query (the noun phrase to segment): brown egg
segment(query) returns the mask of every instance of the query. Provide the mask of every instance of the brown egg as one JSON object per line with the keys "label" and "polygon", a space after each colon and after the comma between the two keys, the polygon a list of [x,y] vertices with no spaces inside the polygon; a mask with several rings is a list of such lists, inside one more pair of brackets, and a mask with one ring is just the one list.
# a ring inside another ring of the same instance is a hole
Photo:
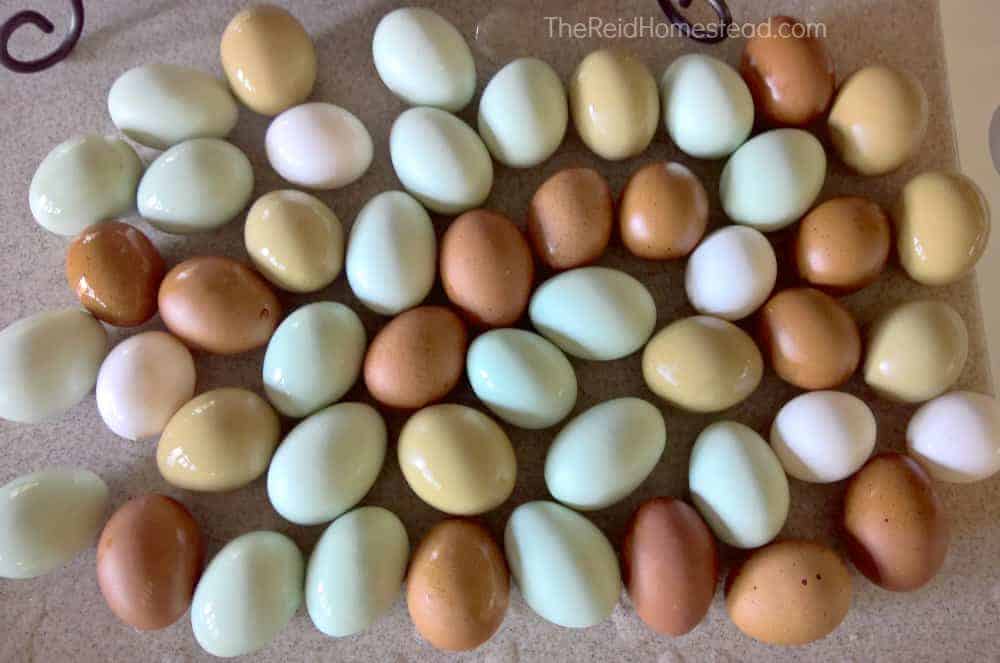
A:
{"label": "brown egg", "polygon": [[824,637],[836,629],[848,613],[852,597],[851,578],[846,565],[836,553],[819,543],[801,540],[789,540],[770,544],[755,551],[729,575],[726,586],[726,608],[731,620],[744,633],[765,643],[777,645],[802,645]]}
{"label": "brown egg", "polygon": [[390,321],[375,337],[368,348],[364,363],[364,378],[367,389],[380,404],[397,409],[418,409],[441,399],[456,386],[464,371],[467,345],[467,334],[462,320],[448,308],[437,306],[423,306],[406,311]]}
{"label": "brown egg", "polygon": [[910,591],[920,588],[932,579],[944,563],[950,540],[949,526],[941,503],[925,470],[913,459],[897,453],[884,453],[872,458],[849,481],[844,498],[843,523],[850,560],[869,580],[883,588],[894,591]]}
{"label": "brown egg", "polygon": [[626,248],[637,257],[654,260],[666,260],[686,256],[694,249],[703,236],[707,226],[709,209],[708,196],[700,181],[687,167],[675,162],[655,162],[642,167],[631,176],[622,195],[619,215],[622,240]]}
{"label": "brown egg", "polygon": [[865,287],[876,280],[885,266],[891,247],[891,237],[888,217],[879,205],[863,197],[838,197],[827,201],[812,210],[800,223],[796,233],[794,247],[797,270],[803,279],[813,285],[837,293],[849,293]]}
{"label": "brown egg", "polygon": [[559,171],[547,179],[538,189],[531,200],[527,221],[528,233],[535,250],[544,263],[552,269],[561,270],[582,266],[595,261],[604,253],[610,240],[614,216],[612,194],[606,179],[595,170],[588,168],[570,168]]}
{"label": "brown egg", "polygon": [[859,330],[849,311],[835,299],[813,288],[791,288],[774,296],[760,309],[759,332],[761,348],[769,358],[776,373],[787,382],[803,389],[812,390],[828,389],[847,382],[858,366],[861,355],[861,342]]}
{"label": "brown egg", "polygon": [[132,499],[119,508],[107,522],[99,539],[97,551],[97,576],[100,589],[110,609],[122,621],[138,629],[147,630],[162,629],[176,622],[189,607],[204,561],[205,547],[199,526],[187,509],[175,500],[162,495],[150,494]]}
{"label": "brown egg", "polygon": [[747,41],[741,64],[741,73],[752,94],[756,111],[771,125],[805,126],[822,116],[830,105],[835,90],[835,77],[833,61],[826,48],[825,39],[810,32],[805,24],[789,16],[774,16],[758,29],[755,36]]}
{"label": "brown egg", "polygon": [[141,231],[125,223],[109,221],[90,226],[82,231],[69,246],[66,258],[66,279],[83,306],[97,318],[114,326],[137,326],[149,320],[157,311],[157,292],[165,272],[165,264],[155,246]]}
{"label": "brown egg", "polygon": [[213,353],[226,355],[242,353],[265,345],[277,326],[281,313],[280,303],[266,282],[245,264],[224,257],[197,257],[185,261],[174,267],[165,277],[160,287],[158,299],[161,318],[169,330],[190,346]]}
{"label": "brown egg", "polygon": [[713,600],[718,574],[718,564],[716,544],[711,532],[693,507],[675,498],[657,497],[640,504],[629,522],[622,549],[622,558],[626,587],[637,613],[649,627],[662,634],[678,636],[689,632],[703,620]]}
{"label": "brown egg", "polygon": [[449,651],[472,650],[491,638],[502,623],[508,606],[509,592],[509,576],[504,557],[490,533],[481,524],[463,519],[444,520],[431,529],[418,546],[412,558],[407,579],[407,606],[413,623],[422,637],[438,649]]}
{"label": "brown egg", "polygon": [[464,213],[452,222],[442,238],[440,253],[440,270],[444,290],[450,301],[460,309],[474,325],[486,327],[510,326],[523,315],[528,303],[533,283],[534,267],[530,247],[518,227],[505,216],[486,210],[478,209]]}

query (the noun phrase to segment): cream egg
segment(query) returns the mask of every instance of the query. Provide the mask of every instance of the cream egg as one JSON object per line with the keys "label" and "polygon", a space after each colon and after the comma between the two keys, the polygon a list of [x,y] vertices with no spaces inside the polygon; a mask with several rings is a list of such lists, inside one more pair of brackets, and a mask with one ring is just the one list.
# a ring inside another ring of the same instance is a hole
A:
{"label": "cream egg", "polygon": [[919,408],[907,424],[906,439],[908,453],[919,461],[934,479],[955,483],[969,483],[986,479],[1000,471],[1000,406],[995,398],[982,394],[966,391],[954,391],[938,397]]}
{"label": "cream egg", "polygon": [[755,311],[767,300],[774,288],[777,276],[777,258],[771,244],[761,232],[753,228],[742,226],[727,226],[707,236],[695,249],[688,260],[685,271],[685,290],[689,301],[695,309],[701,313],[732,321],[747,317]]}

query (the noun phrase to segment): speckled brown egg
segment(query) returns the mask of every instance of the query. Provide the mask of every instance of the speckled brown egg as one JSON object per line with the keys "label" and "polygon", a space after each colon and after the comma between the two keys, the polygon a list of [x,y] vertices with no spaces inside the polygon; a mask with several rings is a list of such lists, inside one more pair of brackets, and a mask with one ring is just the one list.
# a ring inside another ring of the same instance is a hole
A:
{"label": "speckled brown egg", "polygon": [[528,303],[533,282],[534,268],[530,247],[521,232],[511,220],[501,214],[481,209],[465,212],[452,222],[442,238],[440,253],[440,273],[445,292],[450,301],[463,312],[472,324],[483,327],[499,327],[511,325],[523,315]]}
{"label": "speckled brown egg", "polygon": [[708,196],[701,182],[687,167],[675,162],[654,162],[641,168],[631,176],[622,195],[619,216],[622,241],[629,251],[640,258],[662,260],[678,258],[688,255],[703,237],[707,226],[709,210]]}
{"label": "speckled brown egg", "polygon": [[165,272],[165,264],[155,246],[141,231],[125,223],[109,221],[90,226],[82,231],[69,246],[66,258],[66,279],[83,306],[100,320],[116,326],[137,326],[149,320],[157,311],[157,292]]}
{"label": "speckled brown egg", "polygon": [[848,483],[843,506],[843,525],[851,561],[873,583],[891,591],[910,591],[920,588],[932,579],[943,565],[950,541],[949,526],[940,501],[927,474],[914,459],[895,453],[883,453],[871,459]]}
{"label": "speckled brown egg", "polygon": [[612,230],[614,215],[611,189],[603,176],[591,168],[570,168],[559,171],[547,179],[538,189],[531,200],[527,221],[528,233],[536,253],[547,266],[557,271],[586,265],[597,260],[607,248]]}

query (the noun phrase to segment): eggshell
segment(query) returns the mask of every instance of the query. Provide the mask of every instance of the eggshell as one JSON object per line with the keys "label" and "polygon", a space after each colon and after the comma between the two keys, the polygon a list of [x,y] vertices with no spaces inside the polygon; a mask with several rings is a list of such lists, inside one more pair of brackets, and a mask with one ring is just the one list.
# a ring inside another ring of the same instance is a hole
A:
{"label": "eggshell", "polygon": [[777,259],[773,248],[765,236],[757,230],[743,226],[727,226],[708,235],[691,253],[685,269],[685,289],[689,302],[698,312],[732,321],[747,317],[759,308],[771,294],[777,278]]}
{"label": "eggshell", "polygon": [[305,597],[309,616],[318,630],[331,637],[344,637],[363,631],[392,608],[399,595],[406,571],[409,552],[409,542],[404,525],[396,515],[381,507],[367,506],[353,510],[334,521],[322,534],[309,559],[306,578]]}
{"label": "eggshell", "polygon": [[476,522],[460,519],[441,521],[428,532],[415,551],[407,578],[407,606],[417,632],[437,649],[448,651],[472,650],[489,640],[499,628],[507,611],[509,596],[509,575],[503,554],[487,529]]}
{"label": "eggshell", "polygon": [[914,459],[895,453],[883,453],[872,458],[848,483],[843,506],[843,524],[850,560],[869,580],[883,588],[893,591],[913,591],[928,583],[942,567],[948,550],[950,535],[948,520],[927,474]]}
{"label": "eggshell", "polygon": [[102,325],[88,313],[75,307],[35,314],[12,323],[0,332],[0,417],[14,422],[35,423],[56,418],[83,400],[95,385],[100,367],[108,351],[107,333]]}
{"label": "eggshell", "polygon": [[1000,411],[996,399],[987,395],[965,391],[955,391],[936,398],[919,408],[908,423],[906,435],[908,453],[919,461],[935,480],[959,483],[969,483],[986,479],[1000,471]]}
{"label": "eggshell", "polygon": [[639,350],[651,335],[656,321],[655,303],[647,288],[636,279],[622,271],[603,267],[584,267],[571,270],[553,277],[537,288],[530,301],[529,314],[533,327],[571,356],[589,360],[613,360],[627,356]]}
{"label": "eggshell", "polygon": [[632,493],[652,472],[662,455],[666,445],[666,430],[663,416],[656,407],[639,398],[619,398],[602,403],[588,409],[567,423],[554,438],[546,456],[544,471],[546,486],[555,499],[573,508],[584,511],[602,509],[620,501]]}
{"label": "eggshell", "polygon": [[246,486],[265,472],[280,436],[280,423],[277,415],[267,402],[252,392],[239,388],[222,388],[206,392],[189,401],[170,419],[161,436],[156,451],[157,464],[163,478],[174,486],[194,491],[221,492],[233,490]]}
{"label": "eggshell", "polygon": [[654,162],[643,167],[632,174],[622,195],[619,214],[620,231],[625,248],[638,257],[653,260],[665,260],[683,257],[692,251],[704,235],[708,220],[709,206],[707,194],[699,179],[686,167],[676,162]]}
{"label": "eggshell", "polygon": [[267,346],[262,368],[264,387],[268,399],[280,413],[292,417],[303,417],[339,400],[354,385],[360,373],[365,352],[366,334],[360,319],[349,307],[336,302],[314,302],[297,309],[278,327]]}
{"label": "eggshell", "polygon": [[695,505],[716,536],[729,545],[740,548],[754,548],[764,545],[776,537],[785,523],[789,510],[790,496],[788,482],[780,461],[761,436],[745,425],[731,421],[721,421],[710,425],[700,433],[691,452],[689,470],[689,488]]}
{"label": "eggshell", "polygon": [[456,515],[473,515],[492,510],[504,502],[513,491],[517,472],[514,450],[505,432],[491,418],[472,408],[455,404],[443,404],[424,408],[409,418],[400,433],[397,446],[398,458],[403,475],[410,487],[423,501],[443,512]]}
{"label": "eggshell", "polygon": [[622,548],[622,564],[628,593],[639,617],[652,629],[663,635],[680,636],[693,630],[705,617],[714,598],[719,566],[716,544],[711,532],[694,508],[675,498],[658,497],[641,503],[630,519]]}
{"label": "eggshell", "polygon": [[314,525],[328,522],[354,507],[372,487],[383,465],[386,448],[386,427],[381,415],[371,406],[360,403],[341,403],[324,409],[309,417],[293,428],[278,447],[268,469],[267,486],[269,500],[277,512],[287,520],[300,525]]}
{"label": "eggshell", "polygon": [[568,508],[550,501],[532,501],[521,505],[512,512],[505,527],[504,546],[510,570],[526,603],[542,618],[563,627],[584,628],[598,624],[609,616],[617,603],[622,587],[618,561],[614,550],[605,535],[589,520]]}
{"label": "eggshell", "polygon": [[0,577],[11,579],[34,578],[48,573],[65,564],[92,544],[102,524],[107,507],[109,491],[105,483],[96,475],[88,470],[71,468],[51,468],[23,475],[0,487]]}
{"label": "eggshell", "polygon": [[194,636],[200,647],[213,656],[230,657],[248,654],[266,647],[288,623],[295,614],[302,601],[304,578],[304,565],[302,553],[291,539],[277,532],[256,531],[238,537],[224,546],[208,565],[196,589],[191,609],[191,620]]}
{"label": "eggshell", "polygon": [[205,546],[199,526],[188,510],[180,503],[164,495],[147,494],[128,501],[115,512],[102,531],[97,550],[97,578],[100,589],[110,609],[122,622],[141,630],[155,630],[165,628],[178,620],[189,607],[204,563]]}
{"label": "eggshell", "polygon": [[536,253],[549,268],[556,270],[570,269],[596,261],[604,252],[610,240],[614,217],[612,194],[606,179],[598,172],[589,168],[567,168],[554,173],[538,188],[532,198],[528,212],[527,223],[528,234]]}
{"label": "eggshell", "polygon": [[469,382],[476,395],[496,416],[513,425],[529,429],[547,428],[564,419],[574,407],[577,394],[577,381],[573,367],[557,347],[539,335],[519,329],[499,329],[482,334],[469,347],[466,365]]}

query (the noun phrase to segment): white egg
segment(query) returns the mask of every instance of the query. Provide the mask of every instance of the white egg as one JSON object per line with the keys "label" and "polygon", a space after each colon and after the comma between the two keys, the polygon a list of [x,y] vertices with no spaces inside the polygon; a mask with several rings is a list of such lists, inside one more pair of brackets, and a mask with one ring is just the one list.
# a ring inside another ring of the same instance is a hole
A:
{"label": "white egg", "polygon": [[920,407],[909,421],[906,434],[908,453],[917,459],[936,480],[956,483],[969,483],[986,479],[1000,471],[1000,405],[994,397],[967,391],[954,391],[938,397]]}
{"label": "white egg", "polygon": [[685,272],[685,289],[689,301],[698,312],[732,321],[745,318],[758,309],[770,296],[777,278],[777,259],[771,244],[762,233],[752,228],[741,226],[728,226],[713,232],[699,244],[689,258]]}

